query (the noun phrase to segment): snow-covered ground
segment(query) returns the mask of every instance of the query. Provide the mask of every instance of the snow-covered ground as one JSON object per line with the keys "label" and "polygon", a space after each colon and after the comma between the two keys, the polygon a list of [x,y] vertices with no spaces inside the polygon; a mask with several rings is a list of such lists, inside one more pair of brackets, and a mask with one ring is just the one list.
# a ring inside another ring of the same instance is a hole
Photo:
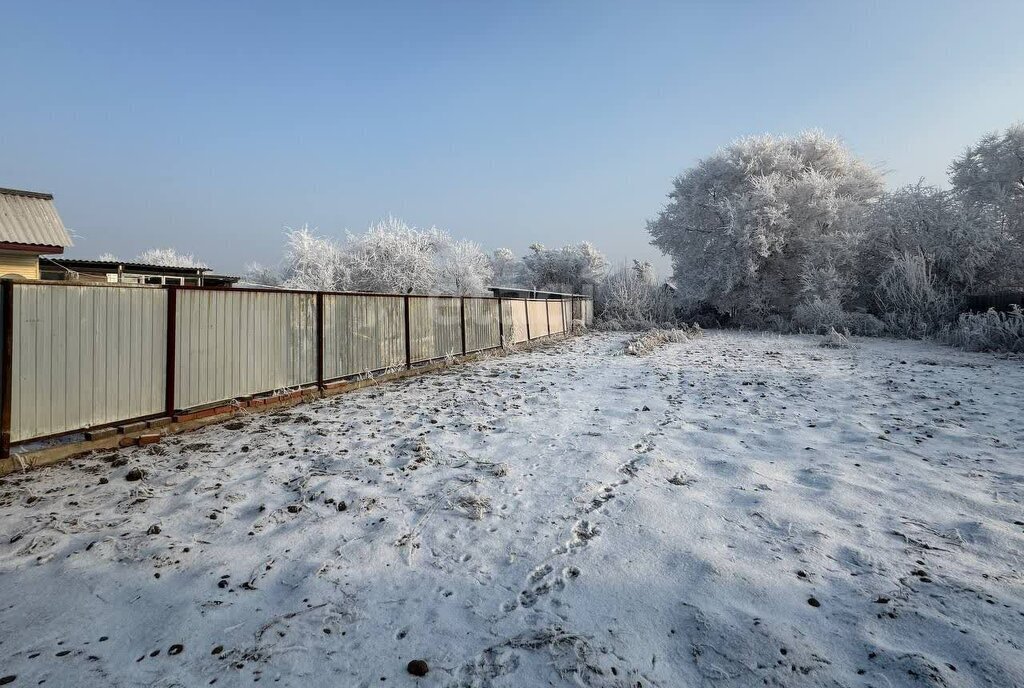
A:
{"label": "snow-covered ground", "polygon": [[[0,676],[22,686],[186,686],[273,683],[291,686],[1024,686],[1024,363],[913,342],[858,340],[854,350],[822,350],[814,339],[711,331],[703,340],[667,345],[648,357],[622,356],[623,335],[590,335],[530,353],[476,363],[172,437],[156,446],[93,457],[0,480]],[[426,659],[430,673],[416,679],[405,670],[410,659]],[[133,466],[147,472],[142,481],[125,480]]]}

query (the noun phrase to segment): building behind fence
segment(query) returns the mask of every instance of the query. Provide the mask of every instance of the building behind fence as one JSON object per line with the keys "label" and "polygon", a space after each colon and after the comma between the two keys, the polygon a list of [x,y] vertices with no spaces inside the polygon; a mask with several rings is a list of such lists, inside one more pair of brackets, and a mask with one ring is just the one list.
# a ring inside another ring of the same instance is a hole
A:
{"label": "building behind fence", "polygon": [[314,387],[364,374],[390,371],[568,332],[573,321],[593,322],[592,300],[584,297],[559,295],[555,298],[464,297],[169,287],[94,286],[4,281],[0,294],[3,346],[0,352],[0,452],[6,459],[13,444],[132,421],[162,417],[243,397],[305,387]]}

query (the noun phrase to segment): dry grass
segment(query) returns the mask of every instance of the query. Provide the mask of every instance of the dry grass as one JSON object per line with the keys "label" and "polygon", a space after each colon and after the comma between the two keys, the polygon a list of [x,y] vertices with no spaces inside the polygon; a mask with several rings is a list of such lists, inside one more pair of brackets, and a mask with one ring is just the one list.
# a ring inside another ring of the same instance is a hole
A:
{"label": "dry grass", "polygon": [[640,356],[649,354],[661,346],[670,343],[683,343],[703,336],[703,330],[696,324],[691,326],[685,324],[681,327],[673,329],[656,329],[645,332],[627,341],[623,351],[628,355]]}

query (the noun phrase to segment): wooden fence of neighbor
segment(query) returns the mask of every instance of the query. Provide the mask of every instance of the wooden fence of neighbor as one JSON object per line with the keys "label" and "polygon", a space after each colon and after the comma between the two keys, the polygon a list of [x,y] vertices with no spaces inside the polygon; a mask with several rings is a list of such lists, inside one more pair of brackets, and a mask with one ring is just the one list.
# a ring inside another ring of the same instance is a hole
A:
{"label": "wooden fence of neighbor", "polygon": [[455,356],[566,333],[574,320],[592,323],[592,302],[584,296],[536,299],[317,292],[260,289],[84,285],[55,282],[4,282],[0,288],[0,458],[9,458],[12,445],[97,428],[176,415],[251,396],[323,385],[363,375],[401,369]]}
{"label": "wooden fence of neighbor", "polygon": [[1024,289],[1008,290],[998,292],[968,295],[965,299],[962,310],[970,312],[983,312],[992,308],[998,311],[1010,311],[1013,305],[1024,307]]}

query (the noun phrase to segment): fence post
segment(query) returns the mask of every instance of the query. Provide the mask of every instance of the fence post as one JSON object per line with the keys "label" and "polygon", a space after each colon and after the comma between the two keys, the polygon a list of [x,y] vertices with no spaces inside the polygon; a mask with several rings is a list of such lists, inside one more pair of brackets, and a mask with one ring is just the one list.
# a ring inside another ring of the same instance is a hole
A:
{"label": "fence post", "polygon": [[530,324],[529,305],[530,301],[528,299],[524,300],[526,315],[526,327],[527,341],[531,340]]}
{"label": "fence post", "polygon": [[2,302],[2,351],[0,351],[0,395],[2,395],[2,404],[0,404],[0,458],[10,458],[11,446],[12,398],[13,328],[13,281],[4,279],[0,287]]}
{"label": "fence post", "polygon": [[551,337],[550,310],[550,300],[545,300],[545,314],[547,325],[547,336]]}
{"label": "fence post", "polygon": [[316,377],[318,390],[322,392],[324,389],[324,326],[325,321],[324,308],[324,294],[318,291],[315,298],[316,318]]}
{"label": "fence post", "polygon": [[466,331],[465,308],[465,296],[460,296],[460,320],[461,336],[462,354],[465,356],[467,352],[466,341]]}
{"label": "fence post", "polygon": [[173,417],[175,409],[175,393],[176,360],[177,302],[178,288],[170,285],[167,289],[167,321],[166,344],[165,379],[165,416]]}
{"label": "fence post", "polygon": [[405,353],[406,365],[406,369],[411,369],[411,349],[410,326],[410,297],[406,294],[403,298],[404,306]]}
{"label": "fence post", "polygon": [[497,298],[498,308],[499,339],[499,347],[504,348],[504,335],[503,312],[503,306],[502,301],[500,297]]}

